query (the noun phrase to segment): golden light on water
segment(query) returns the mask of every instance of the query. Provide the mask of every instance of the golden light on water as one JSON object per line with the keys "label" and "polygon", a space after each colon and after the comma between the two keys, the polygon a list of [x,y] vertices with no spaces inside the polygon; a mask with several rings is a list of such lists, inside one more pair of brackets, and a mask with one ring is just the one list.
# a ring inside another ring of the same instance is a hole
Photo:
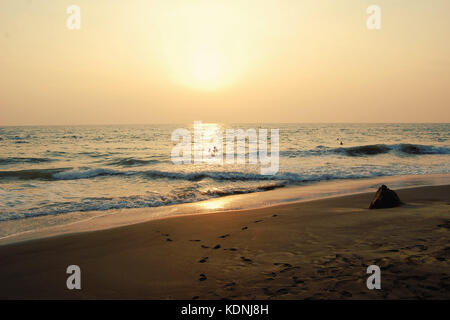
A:
{"label": "golden light on water", "polygon": [[223,135],[223,126],[216,123],[202,123],[202,148],[203,152],[208,152],[212,157],[216,153],[222,151],[223,147],[223,141],[216,141],[217,135],[219,134]]}

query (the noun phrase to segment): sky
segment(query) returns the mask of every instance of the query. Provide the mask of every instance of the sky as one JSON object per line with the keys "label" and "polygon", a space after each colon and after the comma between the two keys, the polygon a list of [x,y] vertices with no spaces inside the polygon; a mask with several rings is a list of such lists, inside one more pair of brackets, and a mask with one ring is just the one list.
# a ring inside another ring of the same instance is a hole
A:
{"label": "sky", "polygon": [[[229,0],[225,1],[203,0],[0,0],[0,125],[59,125],[173,123],[190,123],[194,121],[230,123],[339,122],[450,122],[450,0]],[[365,23],[370,15],[365,11],[373,3],[381,8],[381,30],[370,30]],[[80,9],[80,29],[71,30],[67,26],[69,5],[77,5]]]}

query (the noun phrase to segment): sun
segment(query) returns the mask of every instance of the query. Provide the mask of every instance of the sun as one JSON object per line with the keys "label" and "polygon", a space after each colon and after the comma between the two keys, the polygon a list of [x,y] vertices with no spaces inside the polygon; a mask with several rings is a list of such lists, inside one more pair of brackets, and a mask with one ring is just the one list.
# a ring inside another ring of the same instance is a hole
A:
{"label": "sun", "polygon": [[190,62],[190,68],[192,80],[192,85],[199,88],[211,89],[223,86],[226,82],[226,72],[224,59],[220,52],[210,49],[200,48],[192,54]]}
{"label": "sun", "polygon": [[236,83],[242,76],[247,66],[247,41],[243,34],[242,22],[246,21],[236,8],[225,3],[214,2],[206,1],[187,2],[174,8],[160,21],[159,28],[164,31],[164,36],[161,40],[162,59],[166,64],[168,73],[172,80],[178,84],[198,90],[218,90]]}
{"label": "sun", "polygon": [[205,41],[201,41],[204,43],[191,45],[182,54],[177,50],[177,54],[170,59],[171,64],[170,68],[173,80],[181,85],[200,90],[214,90],[226,87],[232,83],[236,78],[236,69],[221,49]]}

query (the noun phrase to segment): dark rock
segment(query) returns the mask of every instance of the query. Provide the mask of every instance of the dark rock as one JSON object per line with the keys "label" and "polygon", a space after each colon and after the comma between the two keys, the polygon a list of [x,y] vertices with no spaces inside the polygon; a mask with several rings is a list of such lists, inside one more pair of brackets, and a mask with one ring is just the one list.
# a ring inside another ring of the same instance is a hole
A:
{"label": "dark rock", "polygon": [[375,195],[369,207],[369,209],[373,209],[390,208],[400,206],[402,203],[398,196],[393,190],[389,189],[386,185],[382,185],[378,190]]}

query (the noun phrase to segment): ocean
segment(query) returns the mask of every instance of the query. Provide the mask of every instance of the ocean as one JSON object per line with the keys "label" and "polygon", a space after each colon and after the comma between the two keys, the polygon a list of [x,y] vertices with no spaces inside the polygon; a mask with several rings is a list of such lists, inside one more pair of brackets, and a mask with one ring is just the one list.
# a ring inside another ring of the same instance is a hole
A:
{"label": "ocean", "polygon": [[174,164],[171,159],[171,151],[175,144],[170,138],[176,128],[185,128],[193,133],[193,123],[173,125],[52,126],[0,127],[0,222],[39,216],[60,215],[73,212],[98,211],[113,209],[157,207],[194,202],[236,194],[260,192],[281,188],[314,184],[334,180],[351,180],[387,176],[446,174],[450,172],[450,124],[212,124],[208,125],[224,131],[228,128],[241,129],[279,129],[279,172],[274,175],[262,175],[257,164]]}

